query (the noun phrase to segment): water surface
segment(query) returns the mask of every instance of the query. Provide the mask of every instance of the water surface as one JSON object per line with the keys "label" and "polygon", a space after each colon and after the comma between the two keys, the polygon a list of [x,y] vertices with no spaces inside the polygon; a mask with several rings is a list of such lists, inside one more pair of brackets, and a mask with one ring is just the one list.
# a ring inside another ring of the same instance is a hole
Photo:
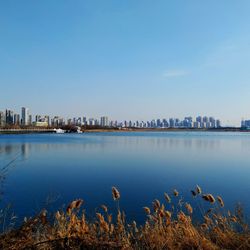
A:
{"label": "water surface", "polygon": [[121,200],[120,205],[126,212],[128,217],[141,221],[144,217],[142,206],[150,206],[153,199],[158,198],[163,201],[163,192],[170,192],[174,187],[187,199],[191,199],[190,191],[196,184],[200,185],[205,192],[209,192],[215,195],[220,195],[224,198],[227,208],[232,208],[239,200],[250,213],[249,195],[250,187],[250,134],[244,133],[214,132],[109,132],[107,133],[72,134],[38,134],[16,135],[0,135],[0,165],[3,178],[1,178],[1,208],[11,203],[19,218],[37,213],[44,207],[51,209],[61,208],[63,204],[67,204],[75,198],[83,198],[85,202],[85,207],[89,215],[93,215],[101,204],[107,204],[111,209],[115,206],[111,197],[111,186],[117,186],[121,193]]}

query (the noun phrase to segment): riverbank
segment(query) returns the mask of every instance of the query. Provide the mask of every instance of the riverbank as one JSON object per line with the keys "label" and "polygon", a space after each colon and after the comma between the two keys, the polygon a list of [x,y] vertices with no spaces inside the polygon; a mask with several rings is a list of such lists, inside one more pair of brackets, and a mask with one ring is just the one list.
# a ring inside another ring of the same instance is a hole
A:
{"label": "riverbank", "polygon": [[185,128],[128,128],[114,129],[110,128],[112,129],[84,129],[83,132],[90,132],[88,133],[95,132],[250,132],[250,130],[243,129],[239,128],[217,128],[205,129]]}
{"label": "riverbank", "polygon": [[37,128],[33,128],[31,129],[0,129],[0,134],[22,134],[39,133],[55,133],[54,129],[45,129]]}
{"label": "riverbank", "polygon": [[[238,128],[217,128],[205,129],[185,128],[82,128],[81,131],[87,133],[111,132],[250,132],[250,130],[246,129]],[[38,133],[55,133],[55,132],[54,128],[30,128],[26,129],[0,129],[0,134],[19,134]]]}

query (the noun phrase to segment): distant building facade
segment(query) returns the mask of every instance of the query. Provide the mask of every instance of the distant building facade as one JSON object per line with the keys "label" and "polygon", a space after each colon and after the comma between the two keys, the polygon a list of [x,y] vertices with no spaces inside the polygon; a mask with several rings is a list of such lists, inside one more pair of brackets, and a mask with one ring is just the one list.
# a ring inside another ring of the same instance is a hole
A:
{"label": "distant building facade", "polygon": [[104,117],[101,117],[100,121],[100,125],[103,127],[108,127],[109,126],[108,117],[106,116],[102,116]]}
{"label": "distant building facade", "polygon": [[20,125],[20,115],[18,114],[14,114],[14,125]]}
{"label": "distant building facade", "polygon": [[0,111],[0,127],[4,127],[6,125],[6,121],[5,114],[4,112]]}
{"label": "distant building facade", "polygon": [[242,120],[241,123],[241,127],[244,128],[250,129],[250,120]]}
{"label": "distant building facade", "polygon": [[14,123],[14,112],[11,110],[6,110],[5,114],[6,124],[9,125],[13,125]]}
{"label": "distant building facade", "polygon": [[22,107],[21,110],[21,125],[25,126],[29,125],[29,117],[30,119],[29,114],[29,109],[25,107]]}

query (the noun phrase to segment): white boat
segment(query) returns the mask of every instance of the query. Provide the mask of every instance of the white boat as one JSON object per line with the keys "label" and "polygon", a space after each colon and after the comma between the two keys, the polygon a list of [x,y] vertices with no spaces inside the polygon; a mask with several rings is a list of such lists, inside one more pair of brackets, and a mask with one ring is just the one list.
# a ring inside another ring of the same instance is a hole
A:
{"label": "white boat", "polygon": [[54,129],[55,132],[59,134],[61,134],[65,133],[65,130],[58,128],[60,129]]}
{"label": "white boat", "polygon": [[77,127],[77,133],[84,133],[82,132],[80,127]]}

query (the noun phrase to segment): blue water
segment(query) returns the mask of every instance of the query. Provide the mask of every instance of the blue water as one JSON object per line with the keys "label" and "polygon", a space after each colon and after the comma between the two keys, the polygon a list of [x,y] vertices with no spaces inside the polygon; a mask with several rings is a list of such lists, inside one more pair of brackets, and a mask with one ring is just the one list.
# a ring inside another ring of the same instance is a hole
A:
{"label": "blue water", "polygon": [[[170,193],[175,187],[186,200],[191,199],[190,190],[198,183],[204,191],[223,197],[227,208],[232,209],[237,202],[241,202],[247,212],[250,212],[250,203],[248,202],[250,190],[250,134],[245,133],[187,132],[115,132],[113,133],[60,134],[0,135],[0,167],[2,176],[0,189],[1,193],[0,207],[4,207],[11,202],[13,209],[19,218],[35,214],[45,207],[50,210],[61,208],[76,198],[83,198],[85,202],[85,208],[89,216],[93,216],[101,204],[107,204],[112,210],[115,206],[111,194],[111,187],[115,186],[120,190],[121,196],[120,206],[126,213],[128,218],[142,221],[144,217],[142,206],[150,206],[152,201],[156,198],[163,200],[163,192]],[[12,160],[13,162],[6,167]]]}

